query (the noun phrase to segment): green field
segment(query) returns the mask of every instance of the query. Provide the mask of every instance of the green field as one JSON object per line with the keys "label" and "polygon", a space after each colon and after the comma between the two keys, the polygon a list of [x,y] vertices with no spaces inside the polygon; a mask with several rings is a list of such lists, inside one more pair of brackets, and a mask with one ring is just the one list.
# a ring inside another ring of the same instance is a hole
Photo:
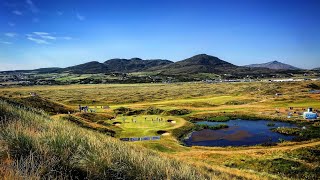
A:
{"label": "green field", "polygon": [[[149,162],[149,166],[162,166],[170,161],[156,162],[156,158],[161,157],[174,160],[187,166],[178,165],[169,171],[168,175],[161,176],[162,171],[157,177],[161,179],[170,179],[180,173],[179,179],[194,179],[198,176],[204,179],[280,179],[284,178],[303,179],[316,179],[319,175],[320,129],[316,123],[305,121],[300,114],[308,107],[312,107],[316,110],[320,109],[320,94],[309,94],[310,87],[320,87],[320,83],[316,81],[307,81],[305,82],[294,82],[274,83],[264,82],[242,83],[221,83],[217,84],[197,83],[151,84],[128,84],[41,86],[0,88],[0,97],[11,105],[2,102],[2,110],[7,116],[14,114],[16,118],[24,119],[23,122],[27,122],[28,128],[24,130],[14,124],[3,126],[2,130],[10,129],[17,134],[8,138],[0,135],[0,144],[4,143],[1,157],[5,163],[0,166],[0,177],[21,177],[13,172],[20,172],[16,169],[4,171],[3,167],[11,163],[12,167],[17,167],[12,162],[19,160],[18,156],[8,156],[3,154],[14,153],[9,149],[14,147],[21,139],[13,140],[12,137],[18,137],[25,138],[27,142],[21,146],[29,145],[32,152],[41,152],[39,157],[46,157],[45,153],[52,154],[51,149],[43,150],[43,147],[50,148],[54,146],[41,138],[45,137],[51,140],[50,136],[62,138],[65,143],[71,143],[67,148],[85,148],[78,152],[72,152],[76,155],[87,154],[82,158],[78,159],[72,156],[75,163],[86,161],[84,165],[76,168],[88,173],[85,168],[97,163],[101,164],[97,171],[92,170],[93,174],[99,176],[108,168],[112,168],[119,161],[101,158],[105,156],[113,156],[103,150],[105,143],[113,142],[117,144],[107,148],[110,152],[114,148],[121,150],[116,157],[124,158],[126,153],[131,153],[130,148],[143,150],[143,153],[156,153]],[[303,140],[292,142],[283,142],[273,146],[229,147],[187,147],[181,144],[180,138],[189,133],[194,127],[190,121],[195,119],[217,121],[224,121],[232,118],[267,119],[293,122],[312,127],[308,132],[302,135]],[[147,136],[161,136],[161,140],[151,141],[129,142],[120,142],[118,138],[131,137],[144,137]],[[65,133],[64,126],[68,129],[82,134],[85,140],[77,139],[76,135],[60,137],[59,131]],[[94,111],[89,113],[78,112],[78,105],[87,106]],[[25,112],[8,106],[29,106],[33,112]],[[45,114],[49,113],[52,125],[37,114],[38,110]],[[98,148],[82,144],[72,144],[74,140],[85,143],[95,143]],[[133,170],[143,179],[148,178],[150,174]],[[138,156],[128,164],[140,163],[144,162]],[[61,162],[68,170],[73,169],[72,164]],[[295,112],[291,118],[287,116],[291,106]],[[41,122],[38,126],[33,123],[32,117]],[[35,92],[39,97],[30,97],[29,92]],[[189,174],[184,171],[187,169],[195,174]],[[49,129],[49,132],[42,132],[42,129]],[[109,137],[110,133],[114,135],[114,139]],[[282,96],[275,96],[279,92]],[[106,161],[111,164],[105,166]],[[94,158],[89,155],[93,152]],[[133,177],[129,174],[124,177]],[[103,141],[106,137],[108,142]],[[58,156],[62,159],[67,157]],[[37,172],[35,177],[41,173]],[[141,164],[138,168],[143,168]]]}

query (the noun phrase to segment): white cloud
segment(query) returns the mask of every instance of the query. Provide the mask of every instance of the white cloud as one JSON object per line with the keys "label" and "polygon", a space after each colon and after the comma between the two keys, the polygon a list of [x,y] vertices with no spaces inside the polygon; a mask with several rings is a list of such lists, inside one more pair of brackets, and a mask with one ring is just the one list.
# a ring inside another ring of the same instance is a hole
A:
{"label": "white cloud", "polygon": [[51,44],[49,42],[43,39],[32,37],[34,36],[28,36],[27,39],[34,42],[38,44]]}
{"label": "white cloud", "polygon": [[10,37],[12,38],[17,36],[17,34],[12,32],[11,32],[4,33],[5,36]]}
{"label": "white cloud", "polygon": [[62,39],[67,40],[72,40],[72,37],[66,36],[67,37],[62,37]]}
{"label": "white cloud", "polygon": [[41,36],[44,35],[49,35],[49,33],[45,32],[33,32],[33,34]]}
{"label": "white cloud", "polygon": [[0,41],[2,44],[6,44],[9,45],[14,44],[12,42],[4,41]]}
{"label": "white cloud", "polygon": [[76,13],[76,17],[81,21],[85,20],[85,16],[83,16],[78,13]]}
{"label": "white cloud", "polygon": [[37,13],[39,10],[38,9],[32,1],[33,0],[26,0],[26,2],[29,8],[32,13]]}
{"label": "white cloud", "polygon": [[58,39],[54,36],[50,35],[50,33],[44,32],[34,32],[32,33],[38,36],[43,39],[54,40]]}
{"label": "white cloud", "polygon": [[15,23],[9,22],[8,25],[12,27],[15,26]]}
{"label": "white cloud", "polygon": [[16,10],[12,11],[12,13],[16,15],[20,15],[20,16],[24,14],[20,11]]}
{"label": "white cloud", "polygon": [[70,40],[73,38],[69,36],[58,37],[60,36],[55,36],[50,33],[46,32],[33,32],[30,34],[26,34],[28,40],[30,40],[38,44],[51,44],[51,42],[59,39],[66,40]]}

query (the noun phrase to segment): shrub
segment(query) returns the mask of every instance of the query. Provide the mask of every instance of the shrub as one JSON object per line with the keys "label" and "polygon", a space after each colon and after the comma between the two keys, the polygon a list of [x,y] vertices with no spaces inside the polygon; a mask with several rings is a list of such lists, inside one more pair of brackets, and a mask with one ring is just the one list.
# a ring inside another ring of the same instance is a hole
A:
{"label": "shrub", "polygon": [[184,115],[189,114],[192,112],[190,110],[186,109],[174,109],[172,110],[167,111],[166,110],[165,115]]}
{"label": "shrub", "polygon": [[287,135],[299,135],[300,131],[300,129],[298,128],[280,127],[278,128],[273,128],[272,131]]}
{"label": "shrub", "polygon": [[196,124],[195,126],[195,130],[197,131],[205,129],[217,130],[220,129],[227,128],[230,127],[226,124],[220,124],[212,126],[211,125],[203,124]]}

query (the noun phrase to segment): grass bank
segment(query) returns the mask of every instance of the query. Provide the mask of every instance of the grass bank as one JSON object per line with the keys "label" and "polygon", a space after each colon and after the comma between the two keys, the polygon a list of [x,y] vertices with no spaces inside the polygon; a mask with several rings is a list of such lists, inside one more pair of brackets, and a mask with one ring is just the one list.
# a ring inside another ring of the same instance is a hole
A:
{"label": "grass bank", "polygon": [[173,159],[169,159],[154,152],[146,149],[119,141],[115,139],[96,132],[81,128],[67,121],[52,120],[45,115],[41,115],[12,106],[0,100],[0,117],[6,116],[6,120],[1,121],[0,141],[5,153],[0,153],[1,162],[0,167],[0,177],[12,178],[43,179],[59,179],[63,178],[72,179],[80,179],[84,178],[93,179],[208,179],[212,178],[225,179],[232,179],[233,177],[226,174],[216,176],[214,170],[207,171],[198,167],[191,166],[183,162]]}

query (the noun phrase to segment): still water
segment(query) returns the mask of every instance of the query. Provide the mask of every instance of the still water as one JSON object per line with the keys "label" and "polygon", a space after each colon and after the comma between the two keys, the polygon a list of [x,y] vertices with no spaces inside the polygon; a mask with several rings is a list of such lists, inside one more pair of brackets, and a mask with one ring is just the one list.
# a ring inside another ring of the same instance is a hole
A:
{"label": "still water", "polygon": [[[229,128],[214,130],[205,129],[200,131],[195,131],[191,133],[189,137],[184,140],[184,143],[189,146],[248,146],[266,143],[279,142],[279,139],[287,140],[291,140],[296,136],[291,136],[285,135],[271,131],[270,128],[285,127],[296,127],[296,125],[284,122],[271,121],[265,120],[244,120],[238,119],[236,120],[232,120],[225,122],[213,122],[203,121],[195,123],[197,124],[205,124],[214,126],[220,124],[228,124]],[[271,127],[266,125],[269,123],[274,123],[275,125]]]}

